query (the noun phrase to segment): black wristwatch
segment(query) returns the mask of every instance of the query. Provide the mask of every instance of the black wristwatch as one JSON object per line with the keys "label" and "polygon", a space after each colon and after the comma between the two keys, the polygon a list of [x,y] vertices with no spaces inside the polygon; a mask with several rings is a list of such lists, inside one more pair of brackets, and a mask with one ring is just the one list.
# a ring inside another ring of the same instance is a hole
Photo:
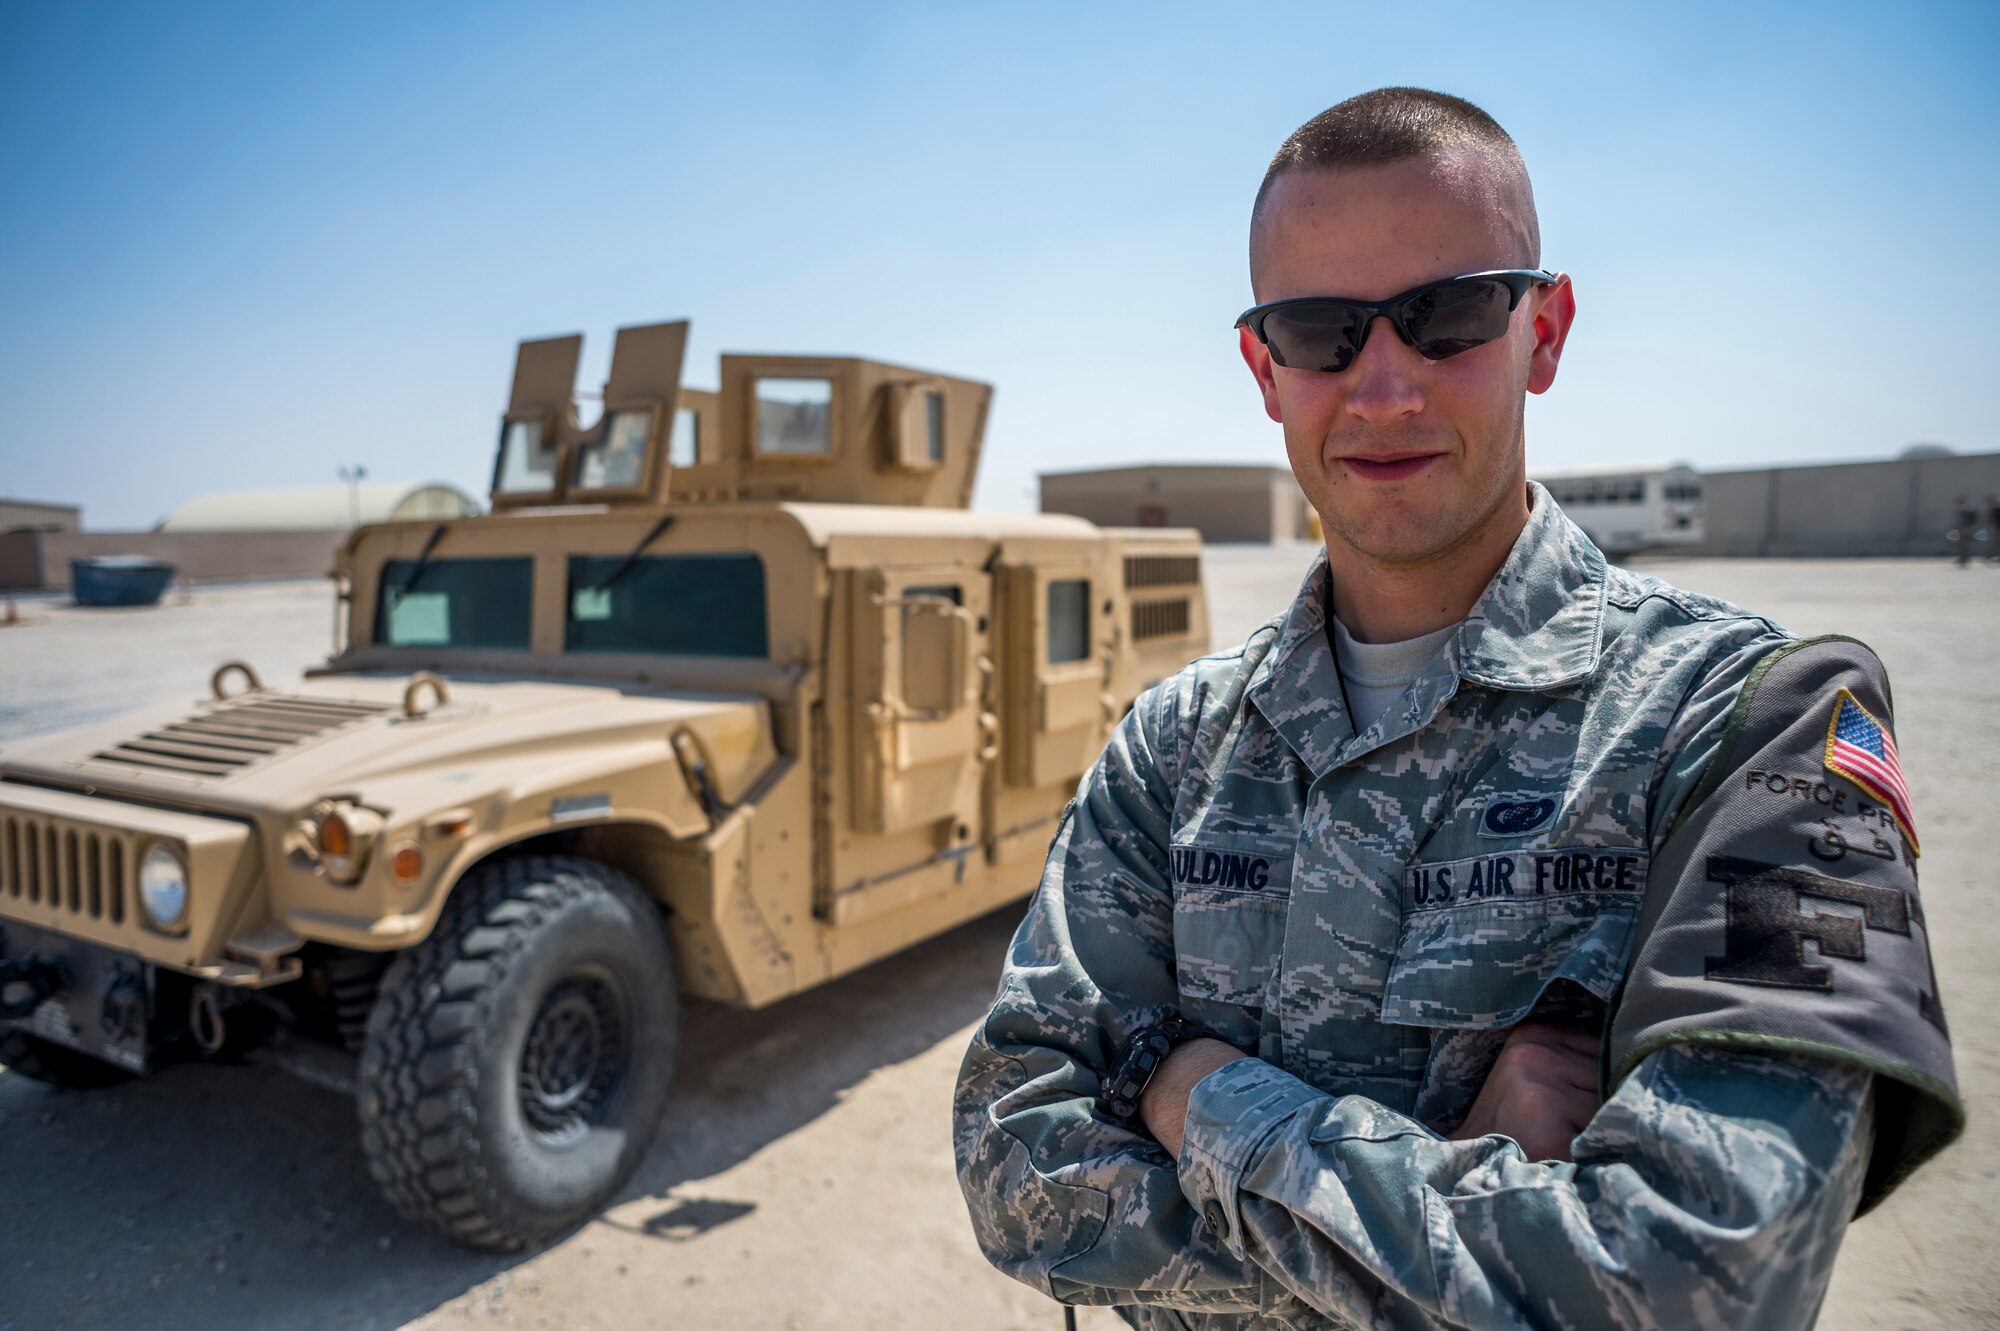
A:
{"label": "black wristwatch", "polygon": [[1153,1076],[1176,1044],[1191,1038],[1204,1036],[1208,1033],[1182,1018],[1174,1017],[1140,1029],[1132,1035],[1124,1051],[1108,1072],[1096,1097],[1105,1114],[1117,1120],[1129,1121],[1137,1115],[1140,1099]]}

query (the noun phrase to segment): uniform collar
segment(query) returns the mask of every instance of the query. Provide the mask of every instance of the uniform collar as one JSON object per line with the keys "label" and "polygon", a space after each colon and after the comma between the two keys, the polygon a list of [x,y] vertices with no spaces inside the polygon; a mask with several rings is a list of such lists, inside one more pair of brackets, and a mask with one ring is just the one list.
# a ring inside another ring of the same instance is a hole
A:
{"label": "uniform collar", "polygon": [[1602,649],[1602,632],[1608,586],[1606,560],[1595,545],[1562,511],[1542,486],[1530,481],[1531,515],[1508,557],[1465,622],[1458,638],[1460,676],[1469,681],[1503,689],[1546,690],[1572,683],[1595,672]]}
{"label": "uniform collar", "polygon": [[[1414,707],[1395,709],[1362,736],[1383,744],[1426,723],[1449,696],[1457,679],[1500,689],[1533,691],[1560,687],[1592,674],[1599,660],[1607,589],[1605,559],[1586,535],[1569,520],[1540,485],[1530,481],[1531,516],[1506,559],[1438,663],[1412,686]],[[1311,566],[1269,652],[1248,687],[1249,700],[1317,775],[1351,757],[1357,736],[1347,713],[1328,632],[1331,575],[1324,549]]]}

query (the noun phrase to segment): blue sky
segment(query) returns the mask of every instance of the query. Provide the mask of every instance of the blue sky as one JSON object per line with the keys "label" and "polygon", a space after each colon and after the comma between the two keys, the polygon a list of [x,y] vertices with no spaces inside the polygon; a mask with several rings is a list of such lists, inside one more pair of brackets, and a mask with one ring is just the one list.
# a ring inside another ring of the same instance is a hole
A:
{"label": "blue sky", "polygon": [[203,490],[331,483],[338,463],[359,460],[379,479],[447,478],[480,493],[519,338],[584,331],[583,387],[601,382],[615,326],[691,316],[690,384],[712,387],[721,350],[856,353],[982,378],[998,386],[978,507],[1031,509],[1036,471],[1151,459],[1284,461],[1235,351],[1230,322],[1247,301],[1246,209],[1270,153],[1296,124],[1350,93],[1397,82],[1444,88],[1485,105],[1521,143],[1537,187],[1547,261],[1574,274],[1582,310],[1555,390],[1528,409],[1531,466],[1681,456],[1705,467],[1886,455],[1921,437],[1977,452],[2000,447],[2000,326],[1991,292],[2000,187],[2000,22],[1992,5],[1373,6],[809,5],[32,5],[0,3],[0,494],[83,503],[91,527],[143,527]]}

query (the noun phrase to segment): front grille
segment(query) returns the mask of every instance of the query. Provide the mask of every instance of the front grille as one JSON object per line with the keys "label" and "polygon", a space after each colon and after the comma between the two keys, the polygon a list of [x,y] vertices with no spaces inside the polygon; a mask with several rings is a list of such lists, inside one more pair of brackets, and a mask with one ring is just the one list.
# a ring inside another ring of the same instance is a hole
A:
{"label": "front grille", "polygon": [[218,779],[232,776],[277,753],[393,710],[392,705],[272,694],[251,696],[210,705],[184,720],[141,735],[94,754],[90,761],[169,772],[198,779]]}
{"label": "front grille", "polygon": [[132,849],[131,836],[93,828],[68,826],[59,821],[10,811],[0,815],[0,897],[118,926],[126,917]]}
{"label": "front grille", "polygon": [[1199,555],[1127,555],[1123,561],[1127,588],[1137,588],[1200,583],[1200,562]]}

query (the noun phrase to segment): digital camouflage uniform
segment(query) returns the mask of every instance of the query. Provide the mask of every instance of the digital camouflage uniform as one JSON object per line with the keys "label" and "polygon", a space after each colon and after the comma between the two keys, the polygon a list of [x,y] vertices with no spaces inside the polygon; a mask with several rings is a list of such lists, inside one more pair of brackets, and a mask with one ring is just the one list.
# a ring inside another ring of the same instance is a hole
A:
{"label": "digital camouflage uniform", "polygon": [[[1354,735],[1326,634],[1330,579],[1323,553],[1287,615],[1142,695],[1078,790],[961,1073],[953,1110],[960,1177],[981,1246],[998,1268],[1068,1303],[1112,1304],[1139,1327],[1804,1327],[1815,1317],[1845,1225],[1956,1134],[1962,1118],[1915,885],[1914,846],[1886,808],[1822,762],[1840,690],[1887,727],[1888,689],[1873,654],[1848,639],[1797,640],[1758,615],[1614,568],[1536,486],[1530,522],[1463,628],[1388,715]],[[1573,1145],[1574,1163],[1534,1163],[1503,1136],[1452,1143],[1509,1029],[1531,1015],[1590,1023],[1604,1034],[1606,1103]],[[1108,1119],[1092,1098],[1132,1031],[1177,1012],[1252,1054],[1204,1078],[1191,1095],[1179,1165],[1140,1127]]]}

